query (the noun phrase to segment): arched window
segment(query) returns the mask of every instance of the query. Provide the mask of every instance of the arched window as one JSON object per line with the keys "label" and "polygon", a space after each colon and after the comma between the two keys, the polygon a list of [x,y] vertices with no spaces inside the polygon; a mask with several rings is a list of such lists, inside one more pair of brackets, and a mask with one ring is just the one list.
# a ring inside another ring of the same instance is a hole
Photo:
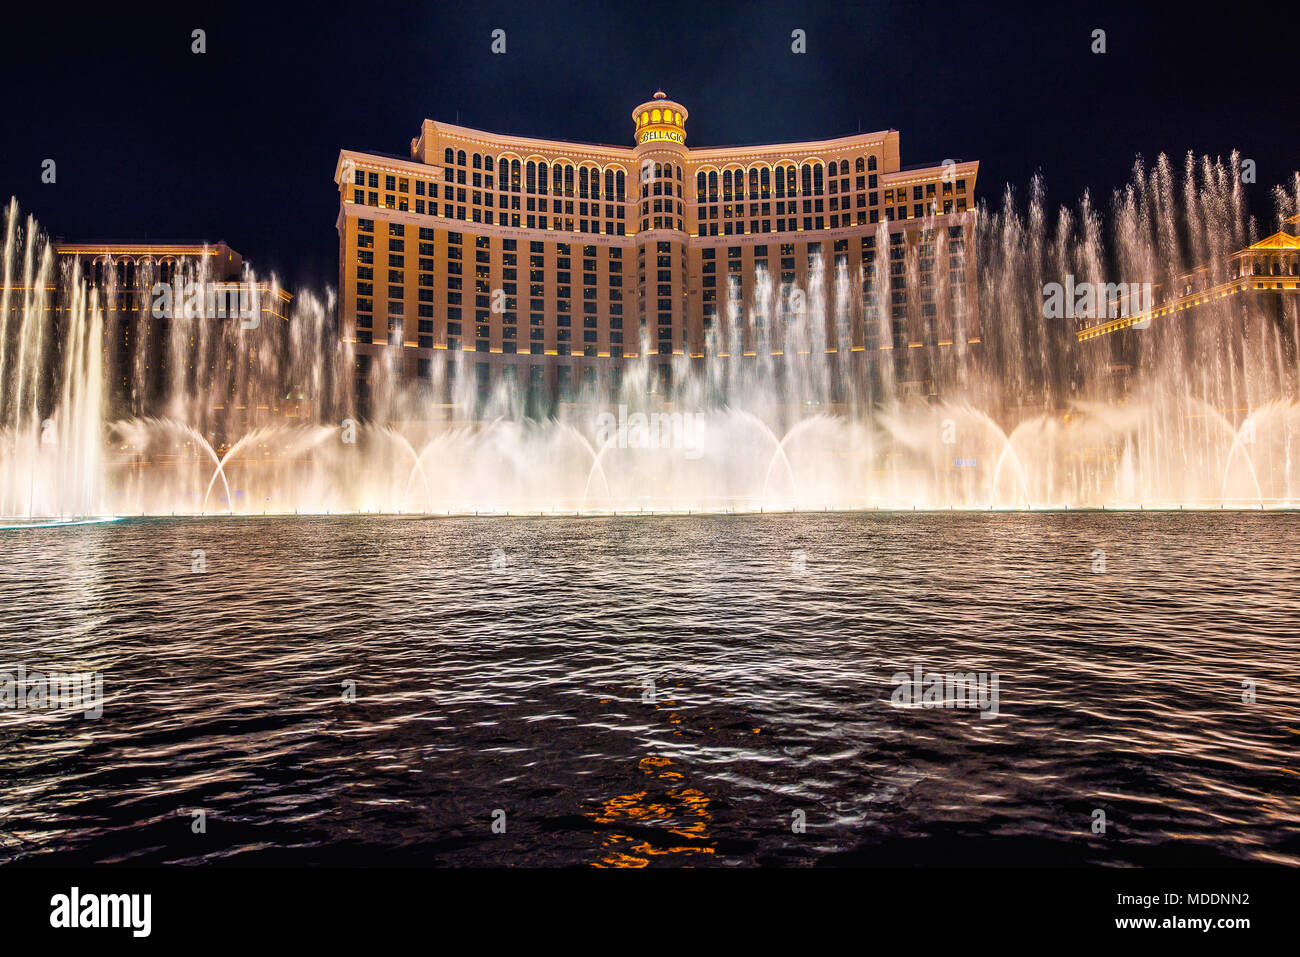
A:
{"label": "arched window", "polygon": [[616,176],[616,198],[621,201],[625,199],[625,171],[619,170]]}
{"label": "arched window", "polygon": [[466,165],[466,153],[462,150],[457,152],[457,164],[462,166]]}
{"label": "arched window", "polygon": [[868,171],[876,171],[878,167],[877,164],[877,158],[874,154],[868,157],[867,166]]}
{"label": "arched window", "polygon": [[782,167],[777,167],[775,173],[775,193],[776,197],[781,198],[785,196],[785,169]]}
{"label": "arched window", "polygon": [[532,193],[537,191],[537,164],[531,160],[527,162],[526,171],[526,186],[527,192]]}
{"label": "arched window", "polygon": [[453,148],[447,147],[444,152],[444,163],[450,165],[454,163],[454,153]]}
{"label": "arched window", "polygon": [[769,198],[771,194],[771,184],[770,169],[764,166],[761,171],[761,194],[764,199]]}
{"label": "arched window", "polygon": [[502,157],[498,160],[497,167],[498,189],[505,190],[508,188],[509,174],[509,163],[506,158]]}
{"label": "arched window", "polygon": [[706,189],[706,177],[705,172],[701,171],[697,173],[697,203],[702,203],[705,201]]}
{"label": "arched window", "polygon": [[574,168],[571,166],[564,166],[564,191],[566,196],[572,197],[574,193]]}
{"label": "arched window", "polygon": [[860,156],[855,159],[855,170],[857,173],[861,173],[865,171],[865,162],[864,157]]}
{"label": "arched window", "polygon": [[847,160],[841,160],[839,166],[839,172],[842,177],[848,175],[849,171]]}
{"label": "arched window", "polygon": [[516,159],[511,161],[511,189],[516,192],[520,191],[520,175],[521,165],[519,160]]}
{"label": "arched window", "polygon": [[588,198],[588,170],[585,166],[579,169],[579,198],[584,199]]}
{"label": "arched window", "polygon": [[475,153],[472,158],[472,164],[474,169],[482,169],[482,158],[481,154]]}
{"label": "arched window", "polygon": [[604,197],[606,201],[613,201],[615,194],[615,184],[614,173],[612,169],[606,169],[604,176]]}
{"label": "arched window", "polygon": [[718,176],[717,171],[710,171],[708,176],[709,194],[709,202],[716,202],[718,198]]}
{"label": "arched window", "polygon": [[730,170],[724,170],[722,176],[722,197],[724,201],[731,201],[732,197],[732,175]]}
{"label": "arched window", "polygon": [[748,176],[748,191],[751,199],[755,198],[758,193],[758,181],[759,173],[757,168],[751,167]]}
{"label": "arched window", "polygon": [[801,192],[805,195],[812,193],[813,179],[813,170],[811,164],[803,164],[801,171]]}

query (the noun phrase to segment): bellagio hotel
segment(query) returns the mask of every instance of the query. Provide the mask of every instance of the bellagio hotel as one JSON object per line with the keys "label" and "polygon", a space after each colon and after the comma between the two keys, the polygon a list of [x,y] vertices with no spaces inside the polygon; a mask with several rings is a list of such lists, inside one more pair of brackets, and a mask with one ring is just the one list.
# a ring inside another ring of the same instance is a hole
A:
{"label": "bellagio hotel", "polygon": [[[711,331],[727,320],[727,300],[751,303],[758,282],[803,289],[810,302],[818,295],[809,285],[824,281],[823,303],[844,302],[843,276],[849,276],[848,333],[826,338],[828,353],[844,346],[860,360],[892,361],[917,391],[927,391],[926,369],[979,341],[973,246],[973,197],[978,163],[951,161],[916,169],[901,166],[899,132],[890,130],[809,142],[740,147],[687,148],[687,109],[659,92],[632,112],[634,146],[605,146],[501,135],[425,120],[406,158],[343,149],[334,174],[339,189],[340,335],[355,343],[358,390],[364,395],[377,357],[387,355],[410,380],[433,379],[436,366],[455,355],[483,389],[505,376],[560,396],[600,372],[646,356],[662,366],[710,355]],[[762,340],[746,328],[743,355],[762,347],[778,352],[775,335]]]}

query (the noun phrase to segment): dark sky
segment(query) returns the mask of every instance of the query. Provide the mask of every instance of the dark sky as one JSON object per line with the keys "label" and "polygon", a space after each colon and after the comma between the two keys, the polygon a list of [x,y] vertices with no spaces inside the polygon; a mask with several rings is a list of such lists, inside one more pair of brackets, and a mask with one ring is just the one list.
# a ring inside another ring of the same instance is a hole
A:
{"label": "dark sky", "polygon": [[[1300,165],[1295,39],[1300,16],[1286,4],[1246,16],[1246,5],[1211,18],[1190,5],[1144,3],[1000,4],[986,2],[835,4],[748,2],[437,3],[249,4],[231,0],[192,14],[168,5],[98,4],[96,12],[76,12],[58,3],[29,4],[26,23],[8,9],[0,68],[4,105],[0,143],[0,193],[11,194],[54,235],[74,239],[224,239],[262,270],[273,269],[291,284],[335,282],[337,195],[330,176],[342,146],[404,155],[425,116],[504,133],[631,145],[630,110],[660,88],[689,108],[688,143],[697,146],[810,139],[893,127],[900,130],[904,165],[968,158],[981,160],[980,195],[990,198],[1042,171],[1054,202],[1071,202],[1087,187],[1103,197],[1126,180],[1135,154],[1240,151],[1258,163],[1258,184],[1251,188],[1257,213],[1269,212],[1268,190]],[[207,30],[207,54],[190,53],[192,29]],[[491,54],[490,33],[507,30],[507,54]],[[807,54],[791,53],[791,30],[806,30]],[[1106,29],[1108,53],[1091,53],[1091,32]],[[57,183],[40,183],[41,162],[57,162]]]}

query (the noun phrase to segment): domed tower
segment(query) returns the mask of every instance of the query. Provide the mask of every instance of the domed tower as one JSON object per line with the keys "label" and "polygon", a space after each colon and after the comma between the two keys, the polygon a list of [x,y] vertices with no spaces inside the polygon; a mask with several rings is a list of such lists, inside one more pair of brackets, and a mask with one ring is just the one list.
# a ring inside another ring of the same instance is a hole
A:
{"label": "domed tower", "polygon": [[637,147],[658,143],[670,143],[685,147],[685,124],[688,114],[684,106],[668,99],[664,91],[657,91],[652,100],[638,106],[633,112]]}
{"label": "domed tower", "polygon": [[[636,174],[636,212],[633,226],[637,236],[640,315],[643,346],[649,355],[683,355],[686,350],[686,312],[684,299],[686,291],[686,217],[684,193],[687,172],[686,123],[688,111],[660,90],[634,110]],[[666,379],[669,369],[664,365],[661,373]]]}

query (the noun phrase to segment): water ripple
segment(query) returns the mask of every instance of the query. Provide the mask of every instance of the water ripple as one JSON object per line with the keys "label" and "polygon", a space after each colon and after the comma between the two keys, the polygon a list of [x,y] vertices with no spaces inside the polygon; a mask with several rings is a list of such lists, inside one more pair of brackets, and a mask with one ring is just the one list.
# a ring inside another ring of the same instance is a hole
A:
{"label": "water ripple", "polygon": [[[0,710],[0,861],[666,865],[866,863],[1300,863],[1299,571],[1294,563],[1300,520],[1288,514],[861,514],[563,519],[331,518],[145,521],[0,532],[0,663],[104,675],[104,716]],[[997,672],[1000,711],[993,721],[965,709],[890,708],[895,673]],[[1094,810],[1106,812],[1107,834],[1091,833]],[[506,812],[506,833],[492,832],[494,811]],[[191,571],[194,550],[203,550],[206,572]],[[191,828],[196,811],[206,814],[206,833]],[[1243,681],[1254,682],[1256,701],[1243,701]]]}

